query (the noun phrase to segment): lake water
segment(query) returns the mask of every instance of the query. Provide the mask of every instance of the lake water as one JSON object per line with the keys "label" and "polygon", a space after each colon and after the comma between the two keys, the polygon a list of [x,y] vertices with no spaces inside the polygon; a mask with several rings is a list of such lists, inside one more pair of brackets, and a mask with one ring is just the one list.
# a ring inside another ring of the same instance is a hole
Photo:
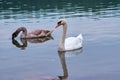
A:
{"label": "lake water", "polygon": [[[0,0],[0,57],[0,80],[64,80],[119,80],[120,78],[120,51],[120,0],[60,0],[62,1],[52,0],[15,0],[12,1],[8,0]],[[18,28],[24,25],[29,31],[37,29],[53,29],[58,21],[63,18],[67,20],[68,26],[67,37],[76,36],[80,33],[82,33],[84,38],[83,43],[83,48],[79,50],[75,51],[59,53],[58,54],[57,49],[58,45],[62,29],[62,28],[56,29],[52,34],[53,39],[47,41],[42,43],[39,41],[34,41],[30,40],[21,42],[18,36],[13,42],[11,38],[11,34]]]}

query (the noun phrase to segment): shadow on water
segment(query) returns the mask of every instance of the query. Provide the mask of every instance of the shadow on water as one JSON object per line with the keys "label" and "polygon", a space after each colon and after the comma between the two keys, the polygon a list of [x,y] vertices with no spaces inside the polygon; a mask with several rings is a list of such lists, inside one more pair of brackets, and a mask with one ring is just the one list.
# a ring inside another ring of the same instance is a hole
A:
{"label": "shadow on water", "polygon": [[18,48],[22,49],[22,50],[26,49],[26,48],[28,44],[28,42],[33,43],[43,43],[49,40],[53,40],[53,37],[52,36],[48,36],[48,37],[41,38],[27,39],[20,39],[20,43],[18,40],[14,39],[12,39],[12,44],[16,46]]}

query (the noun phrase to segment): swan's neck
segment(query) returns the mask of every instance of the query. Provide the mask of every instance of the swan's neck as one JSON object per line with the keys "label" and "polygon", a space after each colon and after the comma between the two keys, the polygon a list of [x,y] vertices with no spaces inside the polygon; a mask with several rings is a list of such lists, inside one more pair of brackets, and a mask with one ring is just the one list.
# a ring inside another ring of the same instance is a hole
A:
{"label": "swan's neck", "polygon": [[63,30],[62,34],[59,45],[58,50],[59,51],[65,51],[65,45],[64,47],[65,41],[65,40],[67,29],[67,24],[64,24],[63,26]]}
{"label": "swan's neck", "polygon": [[27,29],[25,27],[21,27],[17,29],[19,30],[17,31],[21,32],[22,30],[21,36],[19,37],[24,38],[27,36]]}

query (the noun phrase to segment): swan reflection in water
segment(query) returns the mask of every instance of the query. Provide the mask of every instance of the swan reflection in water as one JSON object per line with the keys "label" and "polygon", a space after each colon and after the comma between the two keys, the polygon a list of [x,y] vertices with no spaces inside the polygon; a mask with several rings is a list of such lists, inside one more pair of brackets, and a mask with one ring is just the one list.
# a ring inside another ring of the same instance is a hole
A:
{"label": "swan reflection in water", "polygon": [[15,39],[12,39],[12,41],[13,45],[14,45],[18,48],[22,49],[22,50],[26,49],[26,48],[28,44],[28,42],[33,43],[41,43],[45,42],[49,40],[53,40],[54,38],[51,36],[46,36],[48,37],[39,38],[25,39],[20,38],[20,41]]}
{"label": "swan reflection in water", "polygon": [[[75,57],[80,54],[82,53],[83,49],[81,48],[76,50],[70,51],[58,51],[58,55],[60,59],[61,67],[62,65],[63,75],[60,75],[56,77],[48,76],[50,77],[47,76],[41,79],[44,80],[68,80],[68,75],[69,73],[67,67],[66,58],[69,57]],[[17,40],[13,39],[12,42],[15,46],[19,48],[24,49],[26,48],[28,43],[26,42],[35,43],[42,43],[49,40],[54,39],[51,37],[45,37],[47,38],[43,38],[29,39],[20,39],[21,41],[21,45]]]}
{"label": "swan reflection in water", "polygon": [[62,67],[63,71],[63,76],[59,76],[57,77],[61,80],[67,80],[68,76],[68,72],[66,63],[65,56],[65,52],[63,51],[58,51],[58,53]]}
{"label": "swan reflection in water", "polygon": [[63,71],[63,76],[58,76],[59,80],[68,80],[68,71],[66,61],[66,57],[72,57],[77,55],[81,53],[82,53],[83,49],[81,48],[73,51],[66,51],[68,52],[62,51],[58,51],[58,53],[62,67]]}

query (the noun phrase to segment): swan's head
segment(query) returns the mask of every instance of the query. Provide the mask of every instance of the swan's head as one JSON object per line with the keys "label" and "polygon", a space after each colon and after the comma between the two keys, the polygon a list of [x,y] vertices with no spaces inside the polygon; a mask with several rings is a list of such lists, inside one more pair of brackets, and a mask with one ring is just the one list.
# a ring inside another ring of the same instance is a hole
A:
{"label": "swan's head", "polygon": [[12,34],[12,39],[13,39],[18,36],[19,32],[18,33],[17,31]]}
{"label": "swan's head", "polygon": [[66,23],[67,22],[63,19],[61,20],[57,23],[57,24],[55,28],[57,28],[62,25],[65,25]]}

